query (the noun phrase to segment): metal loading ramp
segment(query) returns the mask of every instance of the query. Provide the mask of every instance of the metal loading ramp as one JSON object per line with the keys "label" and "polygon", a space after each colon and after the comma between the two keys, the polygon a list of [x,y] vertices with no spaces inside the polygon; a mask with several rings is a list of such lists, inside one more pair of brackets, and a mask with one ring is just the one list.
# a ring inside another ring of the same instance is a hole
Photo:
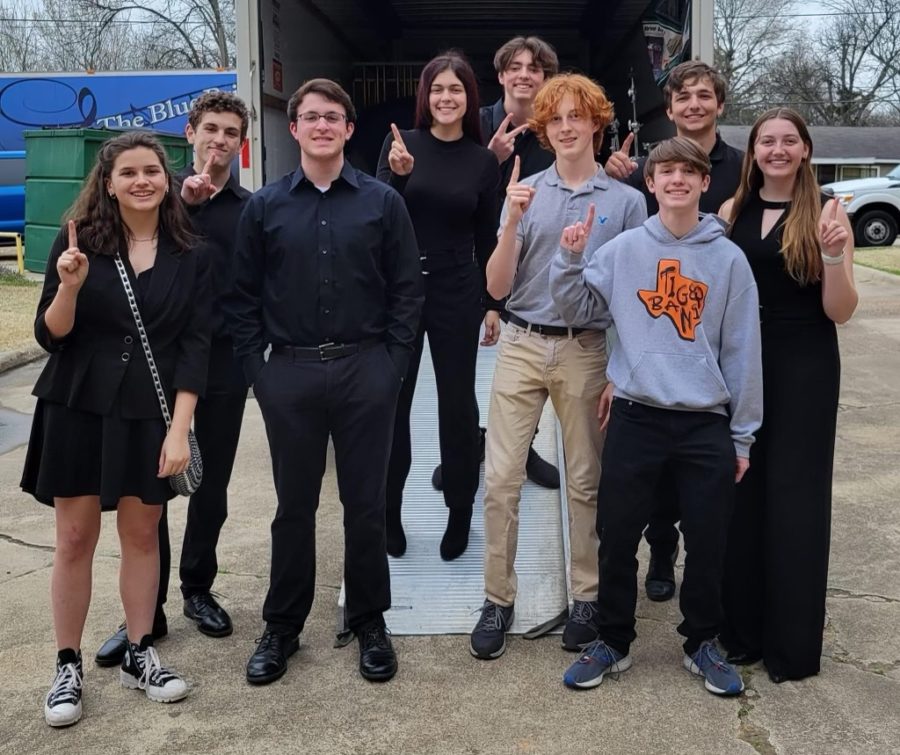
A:
{"label": "metal loading ramp", "polygon": [[[393,606],[384,619],[393,635],[469,634],[477,620],[484,597],[483,567],[484,535],[482,510],[484,474],[483,464],[474,507],[469,544],[464,555],[448,563],[440,558],[439,547],[448,517],[442,494],[431,486],[431,474],[440,460],[438,430],[436,383],[426,340],[411,416],[412,466],[404,492],[402,519],[408,546],[403,558],[389,558]],[[518,586],[513,634],[527,634],[544,625],[555,626],[568,607],[568,534],[564,498],[564,474],[561,468],[562,490],[546,490],[527,480],[523,484],[519,516],[519,535],[516,567]],[[548,398],[541,418],[535,447],[544,458],[558,466],[562,456],[555,414]],[[476,387],[482,426],[486,423],[497,347],[481,347],[478,354]],[[339,631],[343,623],[344,590],[342,586],[339,602]]]}

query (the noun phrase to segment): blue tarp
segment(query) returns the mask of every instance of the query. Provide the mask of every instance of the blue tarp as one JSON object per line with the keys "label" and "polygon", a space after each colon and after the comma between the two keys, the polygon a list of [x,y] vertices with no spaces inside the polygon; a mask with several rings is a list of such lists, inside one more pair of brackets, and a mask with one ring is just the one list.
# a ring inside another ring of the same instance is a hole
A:
{"label": "blue tarp", "polygon": [[106,74],[53,74],[24,76],[17,74],[0,74],[0,150],[24,150],[23,132],[28,129],[77,127],[148,128],[168,133],[183,134],[187,113],[193,100],[209,89],[232,91],[236,90],[236,74],[232,72],[156,72],[150,73],[125,72]]}

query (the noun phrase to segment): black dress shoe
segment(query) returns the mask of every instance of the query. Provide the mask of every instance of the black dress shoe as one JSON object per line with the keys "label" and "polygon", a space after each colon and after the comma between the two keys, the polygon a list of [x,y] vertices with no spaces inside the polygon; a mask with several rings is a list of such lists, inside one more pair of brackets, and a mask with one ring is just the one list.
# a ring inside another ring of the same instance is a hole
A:
{"label": "black dress shoe", "polygon": [[212,595],[208,592],[190,596],[184,600],[184,615],[197,623],[200,632],[211,637],[224,637],[232,634],[233,630],[232,622],[228,613],[220,606]]}
{"label": "black dress shoe", "polygon": [[389,637],[383,624],[379,622],[370,622],[356,630],[360,653],[359,668],[361,675],[366,679],[371,681],[382,682],[390,680],[396,674],[398,666],[396,655]]}
{"label": "black dress shoe", "polygon": [[542,458],[536,451],[532,445],[529,449],[526,464],[526,475],[529,480],[542,487],[549,489],[559,489],[560,485],[560,477],[558,469],[553,465]]}
{"label": "black dress shoe", "polygon": [[676,589],[674,569],[679,550],[677,544],[674,551],[669,558],[664,556],[660,557],[655,555],[651,552],[651,558],[645,582],[646,595],[651,601],[658,602],[668,601],[674,597]]}
{"label": "black dress shoe", "polygon": [[[123,622],[114,634],[102,644],[95,657],[95,662],[102,667],[109,667],[121,665],[125,654],[128,642],[126,624]],[[160,613],[155,617],[152,632],[154,640],[167,636],[167,622],[164,614]]]}
{"label": "black dress shoe", "polygon": [[733,652],[729,651],[726,656],[726,660],[733,665],[751,665],[761,660],[762,658],[762,653],[747,651],[741,651]]}
{"label": "black dress shoe", "polygon": [[[438,491],[442,491],[443,487],[442,472],[442,465],[440,464],[435,467],[431,479],[432,487]],[[485,462],[486,434],[486,428],[479,427],[479,455],[480,463]],[[559,487],[558,476],[557,472],[557,487]]]}
{"label": "black dress shoe", "polygon": [[248,662],[246,672],[247,681],[251,684],[258,685],[268,684],[282,677],[287,669],[287,659],[299,650],[299,641],[297,637],[282,634],[266,629],[261,637],[257,642],[257,647]]}

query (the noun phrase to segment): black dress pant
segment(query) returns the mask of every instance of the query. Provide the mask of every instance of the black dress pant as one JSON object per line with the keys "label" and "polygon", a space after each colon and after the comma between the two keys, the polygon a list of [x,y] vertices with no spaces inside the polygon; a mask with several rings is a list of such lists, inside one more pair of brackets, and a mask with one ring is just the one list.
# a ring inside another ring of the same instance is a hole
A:
{"label": "black dress pant", "polygon": [[676,525],[679,519],[679,510],[677,498],[672,495],[672,484],[671,473],[665,469],[658,485],[658,492],[649,523],[645,531],[645,538],[651,550],[651,554],[655,559],[670,560],[677,547],[679,539],[679,533]]}
{"label": "black dress pant", "polygon": [[819,672],[822,652],[830,542],[833,459],[839,391],[840,367],[837,338],[833,323],[827,322],[815,326],[780,322],[762,324],[764,420],[751,451],[749,470],[737,488],[736,508],[729,536],[724,582],[725,627],[721,639],[730,652],[762,657],[770,674],[785,679],[801,679]]}
{"label": "black dress pant", "polygon": [[210,591],[218,570],[216,551],[220,531],[227,517],[228,503],[227,490],[239,441],[247,391],[245,385],[239,392],[209,394],[198,402],[194,417],[195,432],[204,463],[203,481],[197,491],[190,497],[180,565],[181,592],[185,598]]}
{"label": "black dress pant", "polygon": [[401,377],[384,344],[379,344],[349,356],[325,361],[308,361],[286,351],[274,351],[256,379],[254,391],[264,418],[271,455],[278,505],[271,527],[272,546],[270,584],[262,614],[269,630],[294,635],[301,632],[313,602],[316,564],[315,521],[330,435],[333,443],[339,493],[344,512],[344,570],[347,622],[352,629],[390,609],[390,586],[385,537],[385,487],[393,424]]}
{"label": "black dress pant", "polygon": [[722,619],[721,580],[727,531],[733,507],[736,459],[727,416],[712,413],[660,409],[617,398],[613,402],[602,462],[603,469],[598,494],[597,529],[600,534],[598,615],[599,637],[614,649],[626,655],[635,636],[635,613],[637,594],[637,549],[644,529],[653,510],[663,471],[668,468],[672,487],[669,492],[679,500],[686,555],[680,604],[683,620],[677,630],[685,637],[684,650],[691,655],[703,641],[717,637]]}
{"label": "black dress pant", "polygon": [[444,501],[449,508],[471,509],[478,486],[480,461],[479,432],[479,415],[475,392],[476,362],[480,327],[483,315],[482,299],[483,277],[477,264],[471,260],[466,264],[431,271],[425,277],[425,300],[414,354],[399,397],[393,433],[393,442],[388,471],[387,494],[387,510],[398,512],[401,508],[403,491],[411,466],[410,414],[423,350],[424,337],[427,332],[437,386],[439,435]]}
{"label": "black dress pant", "polygon": [[[204,465],[203,480],[197,491],[190,497],[180,565],[181,590],[184,598],[211,591],[218,569],[216,550],[220,531],[227,517],[227,492],[239,440],[247,393],[247,388],[240,368],[233,358],[233,348],[230,339],[216,338],[212,343],[207,394],[198,400],[194,415],[194,428]],[[166,504],[159,525],[160,577],[157,614],[166,601],[171,563],[171,554]]]}

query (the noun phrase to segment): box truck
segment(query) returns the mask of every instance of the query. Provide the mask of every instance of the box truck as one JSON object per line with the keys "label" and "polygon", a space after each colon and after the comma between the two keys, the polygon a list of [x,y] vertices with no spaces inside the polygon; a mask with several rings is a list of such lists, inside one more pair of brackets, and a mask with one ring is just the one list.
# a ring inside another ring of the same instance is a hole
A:
{"label": "box truck", "polygon": [[360,115],[350,157],[355,166],[371,171],[391,119],[402,127],[411,125],[416,82],[423,63],[449,47],[465,52],[478,74],[482,104],[494,103],[501,91],[492,64],[494,51],[514,35],[538,35],[555,46],[563,70],[580,70],[603,84],[615,104],[620,138],[637,124],[639,149],[672,133],[664,112],[661,87],[669,68],[688,57],[713,62],[713,0],[518,0],[514,3],[473,0],[236,0],[238,41],[237,60],[237,91],[252,107],[249,147],[242,163],[242,184],[253,190],[295,168],[298,160],[297,145],[290,138],[285,110],[289,95],[306,79],[323,76],[339,81],[352,97]]}

